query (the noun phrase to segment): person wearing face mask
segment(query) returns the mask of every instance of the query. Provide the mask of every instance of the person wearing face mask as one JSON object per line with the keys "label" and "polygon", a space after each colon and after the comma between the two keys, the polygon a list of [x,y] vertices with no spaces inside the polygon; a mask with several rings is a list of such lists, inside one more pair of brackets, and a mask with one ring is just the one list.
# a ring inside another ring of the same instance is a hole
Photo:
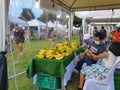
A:
{"label": "person wearing face mask", "polygon": [[81,69],[84,63],[86,63],[87,66],[91,66],[91,64],[95,64],[97,62],[93,59],[95,58],[90,57],[92,56],[88,54],[87,51],[90,50],[94,55],[98,55],[102,53],[106,50],[103,40],[104,40],[104,37],[102,33],[101,32],[97,32],[94,36],[94,41],[82,54],[81,56],[80,54],[80,62],[79,60],[75,68],[75,72],[79,72]]}
{"label": "person wearing face mask", "polygon": [[[95,55],[90,51],[88,49],[87,53],[89,53],[96,61],[100,58],[104,58],[103,59],[100,64],[96,63],[98,64],[92,64],[92,66],[87,66],[82,68],[80,74],[80,83],[78,87],[78,90],[83,90],[84,84],[87,79],[94,79],[100,81],[102,81],[106,79],[109,72],[113,67],[113,66],[117,60],[117,59],[115,58],[120,56],[120,42],[112,42],[109,47],[108,50],[108,51],[98,55]],[[100,89],[98,86],[97,88],[100,90]]]}

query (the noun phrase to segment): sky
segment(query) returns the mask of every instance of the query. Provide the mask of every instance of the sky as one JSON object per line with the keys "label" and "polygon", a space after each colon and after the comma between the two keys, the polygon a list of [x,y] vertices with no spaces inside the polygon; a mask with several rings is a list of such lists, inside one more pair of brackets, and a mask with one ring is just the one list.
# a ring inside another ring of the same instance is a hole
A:
{"label": "sky", "polygon": [[9,14],[10,16],[15,17],[19,17],[21,13],[23,8],[28,8],[32,9],[33,12],[35,16],[35,18],[38,18],[42,13],[44,11],[38,8],[36,8],[36,4],[35,0],[10,0]]}

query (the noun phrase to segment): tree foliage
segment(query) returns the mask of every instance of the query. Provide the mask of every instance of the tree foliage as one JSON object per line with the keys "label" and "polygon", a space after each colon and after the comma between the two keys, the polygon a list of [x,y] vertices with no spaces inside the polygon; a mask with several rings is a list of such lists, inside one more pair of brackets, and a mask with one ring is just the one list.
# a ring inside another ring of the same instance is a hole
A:
{"label": "tree foliage", "polygon": [[19,18],[26,21],[29,21],[35,18],[34,14],[31,9],[27,8],[23,8],[23,9],[22,13],[21,13]]}
{"label": "tree foliage", "polygon": [[77,18],[74,14],[74,18],[73,25],[79,27],[82,23],[82,19],[78,17]]}
{"label": "tree foliage", "polygon": [[46,17],[47,13],[48,13],[48,21],[50,21],[54,22],[56,19],[56,15],[51,13],[46,12],[47,11],[42,12],[44,13],[37,19],[43,22],[46,22]]}
{"label": "tree foliage", "polygon": [[[45,23],[46,21],[46,17],[47,13],[48,13],[48,21],[53,21],[51,22],[56,21],[56,15],[51,13],[46,12],[47,11],[42,12],[44,13],[37,19]],[[82,23],[82,19],[77,17],[74,15],[74,18],[73,25],[79,27]],[[65,21],[63,22],[68,21],[67,19],[65,20],[66,17],[63,15],[61,19],[58,21],[62,22]],[[64,21],[62,18],[64,17]],[[68,22],[66,22],[66,23],[67,23]]]}

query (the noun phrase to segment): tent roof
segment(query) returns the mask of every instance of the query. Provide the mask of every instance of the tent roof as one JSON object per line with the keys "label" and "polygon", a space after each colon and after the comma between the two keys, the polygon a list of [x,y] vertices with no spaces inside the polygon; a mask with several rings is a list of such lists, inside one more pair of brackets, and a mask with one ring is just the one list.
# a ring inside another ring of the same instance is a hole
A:
{"label": "tent roof", "polygon": [[116,10],[111,11],[113,10],[104,10],[94,11],[90,11],[85,15],[81,14],[84,12],[76,12],[75,15],[79,17],[84,18],[84,17],[88,20],[86,21],[93,22],[120,22],[120,9],[116,9]]}
{"label": "tent roof", "polygon": [[35,19],[27,22],[29,25],[30,26],[40,26],[38,25],[42,26],[46,26],[46,24],[42,22],[38,21],[40,20]]}
{"label": "tent roof", "polygon": [[88,10],[100,10],[107,9],[105,10],[110,9],[119,9],[120,7],[120,1],[118,0],[50,0],[54,3],[55,3],[60,6],[70,11],[74,11],[85,10],[83,11]]}
{"label": "tent roof", "polygon": [[106,22],[107,24],[107,22],[111,23],[116,22],[120,22],[120,18],[103,18],[105,19],[102,18],[100,19],[87,19],[88,22]]}
{"label": "tent roof", "polygon": [[87,17],[100,18],[112,18],[110,17],[115,18],[120,18],[120,9],[115,10],[111,11],[113,10],[104,10],[98,11],[94,11],[88,12],[90,13],[85,16]]}
{"label": "tent roof", "polygon": [[51,27],[55,27],[54,22],[53,24],[50,20],[48,23],[48,27],[51,28]]}
{"label": "tent roof", "polygon": [[23,20],[16,17],[10,16],[9,17],[9,21],[13,23],[20,24],[26,24],[28,23]]}

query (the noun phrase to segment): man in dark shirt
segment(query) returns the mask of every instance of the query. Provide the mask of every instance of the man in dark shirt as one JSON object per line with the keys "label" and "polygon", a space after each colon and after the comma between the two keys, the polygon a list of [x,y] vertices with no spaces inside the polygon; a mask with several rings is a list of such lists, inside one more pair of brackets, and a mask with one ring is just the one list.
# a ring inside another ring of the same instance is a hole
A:
{"label": "man in dark shirt", "polygon": [[105,46],[103,41],[104,37],[102,33],[101,32],[97,32],[94,36],[94,42],[89,46],[90,47],[86,49],[84,53],[80,56],[80,61],[78,61],[77,66],[74,68],[78,71],[80,71],[82,67],[82,66],[85,62],[87,66],[91,66],[91,64],[95,64],[96,63],[96,59],[95,61],[91,56],[87,54],[87,50],[93,51],[91,52],[96,55],[97,55],[104,52],[105,50]]}
{"label": "man in dark shirt", "polygon": [[103,35],[105,39],[107,35],[106,29],[105,31],[104,26],[102,26],[100,31]]}
{"label": "man in dark shirt", "polygon": [[96,26],[95,25],[93,32],[93,37],[97,32],[98,34],[98,30]]}

